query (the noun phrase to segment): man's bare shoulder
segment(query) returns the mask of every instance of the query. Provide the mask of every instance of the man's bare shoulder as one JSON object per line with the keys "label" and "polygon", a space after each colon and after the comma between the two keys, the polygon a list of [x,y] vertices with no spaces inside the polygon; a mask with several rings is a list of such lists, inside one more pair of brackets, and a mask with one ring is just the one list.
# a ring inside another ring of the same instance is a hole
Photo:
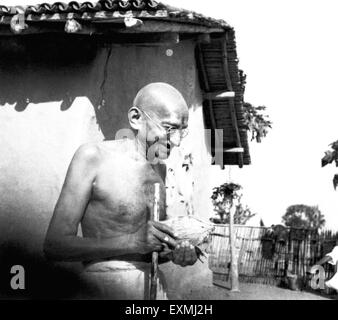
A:
{"label": "man's bare shoulder", "polygon": [[95,163],[99,161],[102,157],[102,148],[100,147],[100,143],[85,143],[80,146],[76,151],[74,155],[74,159],[76,162]]}
{"label": "man's bare shoulder", "polygon": [[130,142],[123,140],[110,140],[106,141],[102,141],[93,143],[86,143],[80,146],[76,151],[75,156],[80,160],[91,163],[97,163],[102,161],[108,157],[125,154],[130,150]]}

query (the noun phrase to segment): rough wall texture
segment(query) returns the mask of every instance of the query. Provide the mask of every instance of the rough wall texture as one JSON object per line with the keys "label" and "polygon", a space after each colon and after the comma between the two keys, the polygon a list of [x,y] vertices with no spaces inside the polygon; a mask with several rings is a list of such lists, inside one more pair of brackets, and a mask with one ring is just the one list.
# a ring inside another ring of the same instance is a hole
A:
{"label": "rough wall texture", "polygon": [[[141,87],[150,82],[163,81],[173,85],[182,93],[190,107],[190,133],[183,146],[187,152],[192,152],[194,161],[193,172],[195,186],[194,195],[195,214],[207,219],[210,215],[211,205],[209,198],[212,185],[212,177],[208,174],[210,160],[205,148],[200,91],[196,73],[194,54],[194,44],[190,42],[183,42],[171,48],[174,52],[172,56],[166,56],[166,47],[143,47],[123,46],[98,49],[96,53],[77,62],[75,53],[68,62],[64,59],[46,60],[42,63],[37,59],[16,60],[9,64],[2,59],[0,65],[0,200],[0,281],[3,294],[13,295],[12,291],[7,287],[9,282],[9,267],[13,262],[24,265],[28,263],[31,267],[27,272],[28,287],[34,288],[27,292],[34,297],[51,291],[51,287],[59,285],[57,280],[52,280],[51,271],[54,275],[52,279],[67,279],[69,287],[73,286],[77,278],[63,269],[50,271],[49,266],[41,266],[44,262],[42,256],[42,243],[71,158],[78,146],[85,142],[106,139],[113,139],[117,130],[128,126],[126,114],[136,93]],[[53,296],[64,298],[66,289],[63,285],[53,289]],[[173,205],[167,210],[172,213],[184,212],[184,206],[177,208]],[[42,46],[40,53],[45,52]]]}

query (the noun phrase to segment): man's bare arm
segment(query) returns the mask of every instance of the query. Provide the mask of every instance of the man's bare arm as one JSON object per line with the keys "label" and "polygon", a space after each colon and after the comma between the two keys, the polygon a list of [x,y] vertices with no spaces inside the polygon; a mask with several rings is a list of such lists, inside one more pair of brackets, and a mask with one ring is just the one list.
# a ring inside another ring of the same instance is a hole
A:
{"label": "man's bare arm", "polygon": [[105,239],[83,238],[77,236],[78,227],[82,218],[91,195],[92,187],[100,161],[100,153],[97,147],[90,145],[84,145],[79,148],[75,154],[69,167],[61,193],[55,208],[53,216],[48,229],[44,245],[44,252],[47,257],[54,260],[71,261],[78,261],[96,259],[115,256],[127,253],[133,251],[132,242],[127,240],[127,236]]}
{"label": "man's bare arm", "polygon": [[317,262],[316,265],[321,265],[326,263],[332,260],[332,257],[328,256],[325,256]]}

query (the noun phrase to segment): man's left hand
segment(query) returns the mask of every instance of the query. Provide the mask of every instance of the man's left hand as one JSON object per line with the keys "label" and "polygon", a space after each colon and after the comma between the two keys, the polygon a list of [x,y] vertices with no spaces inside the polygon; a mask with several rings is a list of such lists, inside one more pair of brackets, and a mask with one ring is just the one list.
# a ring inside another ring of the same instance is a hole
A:
{"label": "man's left hand", "polygon": [[175,248],[172,252],[172,256],[171,258],[172,262],[179,265],[183,267],[185,266],[194,265],[197,260],[198,259],[196,251],[194,246],[187,241],[181,241]]}

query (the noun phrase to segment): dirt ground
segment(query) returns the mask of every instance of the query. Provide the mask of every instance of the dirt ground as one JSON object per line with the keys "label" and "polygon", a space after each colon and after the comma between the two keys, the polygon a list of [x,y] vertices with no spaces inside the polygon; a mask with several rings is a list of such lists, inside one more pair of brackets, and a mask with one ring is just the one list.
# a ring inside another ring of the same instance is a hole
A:
{"label": "dirt ground", "polygon": [[[232,292],[225,288],[219,287],[215,285],[202,286],[190,290],[179,297],[173,296],[169,299],[192,300],[332,300],[338,300],[338,295],[329,297],[325,297],[317,294],[301,291],[294,291],[290,290],[267,285],[257,284],[252,284],[240,283],[240,292]],[[0,295],[0,300],[5,299],[13,299],[13,297],[4,296]]]}
{"label": "dirt ground", "polygon": [[306,291],[295,291],[271,285],[267,285],[255,283],[250,283],[240,282],[240,292],[232,292],[227,288],[214,285],[213,280],[212,271],[208,268],[207,264],[196,263],[195,265],[183,268],[172,264],[161,265],[160,269],[165,272],[168,287],[167,289],[169,300],[245,300],[319,300],[338,299],[338,293],[334,296],[326,296],[322,295],[317,291],[310,292]]}
{"label": "dirt ground", "polygon": [[325,300],[334,299],[338,300],[338,295],[327,297],[318,294],[302,291],[294,291],[269,285],[240,283],[240,292],[232,292],[225,288],[214,285],[205,286],[200,288],[195,288],[184,294],[183,299],[212,300]]}

